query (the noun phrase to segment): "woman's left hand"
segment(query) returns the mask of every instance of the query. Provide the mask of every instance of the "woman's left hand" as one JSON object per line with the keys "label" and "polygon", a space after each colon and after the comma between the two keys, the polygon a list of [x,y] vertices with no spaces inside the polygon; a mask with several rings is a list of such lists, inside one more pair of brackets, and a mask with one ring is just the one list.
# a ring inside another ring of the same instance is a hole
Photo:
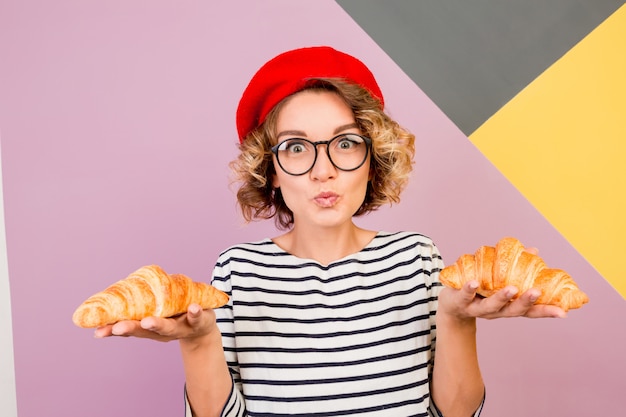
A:
{"label": "woman's left hand", "polygon": [[531,288],[513,300],[518,291],[516,287],[508,286],[489,297],[484,298],[477,295],[478,281],[469,281],[460,289],[444,288],[439,295],[439,311],[462,320],[476,318],[492,319],[506,317],[553,318],[566,316],[566,312],[557,306],[534,304],[540,295],[540,290]]}

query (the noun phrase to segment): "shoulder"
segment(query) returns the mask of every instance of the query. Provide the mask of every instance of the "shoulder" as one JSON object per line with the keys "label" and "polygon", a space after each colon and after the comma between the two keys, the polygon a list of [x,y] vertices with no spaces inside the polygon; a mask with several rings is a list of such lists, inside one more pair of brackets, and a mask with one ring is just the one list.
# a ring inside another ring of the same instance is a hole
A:
{"label": "shoulder", "polygon": [[379,232],[368,248],[372,251],[372,258],[379,259],[398,275],[415,276],[420,276],[428,288],[436,284],[438,273],[441,269],[443,264],[441,256],[435,244],[431,238],[423,234],[410,231],[401,231],[399,232]]}
{"label": "shoulder", "polygon": [[264,268],[270,268],[279,263],[280,257],[286,255],[273,243],[271,239],[267,238],[259,241],[235,244],[222,251],[219,255],[213,269],[213,281],[226,281],[231,279],[231,274],[240,275],[246,275],[253,274],[259,267]]}
{"label": "shoulder", "polygon": [[278,248],[271,239],[265,237],[264,239],[257,241],[252,242],[238,243],[227,248],[222,251],[219,256],[220,258],[225,257],[231,257],[236,256],[240,254],[252,254],[267,255],[277,251]]}
{"label": "shoulder", "polygon": [[363,257],[394,263],[401,262],[430,262],[434,263],[433,268],[436,268],[441,261],[441,257],[437,248],[432,239],[423,234],[409,231],[390,232],[380,231],[367,247],[362,251]]}
{"label": "shoulder", "polygon": [[267,257],[273,257],[282,252],[278,246],[269,238],[265,238],[258,241],[235,244],[225,249],[219,254],[217,263],[221,264],[229,260],[238,259],[251,259],[249,260],[261,259]]}
{"label": "shoulder", "polygon": [[410,231],[402,231],[398,232],[379,232],[375,239],[373,240],[368,249],[378,254],[377,256],[385,256],[391,258],[395,258],[396,261],[401,258],[414,260],[426,265],[426,269],[438,271],[442,266],[442,258],[437,247],[431,238],[423,234]]}
{"label": "shoulder", "polygon": [[409,231],[388,232],[380,231],[369,246],[375,250],[379,250],[388,247],[392,247],[397,248],[402,247],[428,253],[438,251],[432,239],[426,235],[415,232]]}

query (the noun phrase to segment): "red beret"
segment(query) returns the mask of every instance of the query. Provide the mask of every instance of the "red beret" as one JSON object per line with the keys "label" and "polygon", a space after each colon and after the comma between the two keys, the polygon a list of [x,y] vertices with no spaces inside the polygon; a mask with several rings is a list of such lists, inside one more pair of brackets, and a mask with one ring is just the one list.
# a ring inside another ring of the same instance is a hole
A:
{"label": "red beret", "polygon": [[359,85],[368,91],[384,105],[383,95],[371,71],[357,58],[327,46],[317,46],[297,49],[285,52],[270,60],[259,69],[253,77],[241,97],[236,114],[236,121],[240,142],[254,129],[260,125],[274,106],[288,96],[303,89],[307,86],[307,81],[313,78],[340,78],[348,82]]}

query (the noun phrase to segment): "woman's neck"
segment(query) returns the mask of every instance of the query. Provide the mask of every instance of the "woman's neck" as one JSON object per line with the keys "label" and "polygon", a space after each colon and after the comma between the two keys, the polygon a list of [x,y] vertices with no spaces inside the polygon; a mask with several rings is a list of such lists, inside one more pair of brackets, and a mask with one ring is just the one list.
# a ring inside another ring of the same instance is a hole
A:
{"label": "woman's neck", "polygon": [[327,265],[344,257],[362,250],[375,236],[376,232],[359,228],[351,222],[341,227],[328,228],[297,226],[285,234],[273,239],[274,243],[289,253],[300,258],[312,259],[323,265]]}

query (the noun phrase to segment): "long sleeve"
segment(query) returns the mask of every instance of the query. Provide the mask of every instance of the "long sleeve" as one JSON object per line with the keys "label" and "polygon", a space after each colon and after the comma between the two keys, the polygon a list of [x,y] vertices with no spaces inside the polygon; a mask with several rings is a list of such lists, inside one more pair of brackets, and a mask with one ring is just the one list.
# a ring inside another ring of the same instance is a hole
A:
{"label": "long sleeve", "polygon": [[[228,267],[228,262],[226,262],[226,267],[218,260],[213,272],[212,285],[228,294],[230,298],[228,304],[220,308],[215,309],[217,324],[221,332],[225,358],[232,380],[230,393],[225,403],[221,413],[221,417],[241,417],[246,416],[245,402],[241,390],[241,384],[237,361],[237,357],[234,347],[233,310],[232,290],[229,278],[230,273]],[[185,388],[185,417],[193,417],[193,415],[187,393]]]}
{"label": "long sleeve", "polygon": [[242,417],[246,415],[245,401],[242,392],[242,387],[237,354],[235,347],[235,334],[233,308],[232,285],[230,278],[230,263],[228,259],[222,256],[218,260],[213,273],[212,285],[228,294],[230,298],[228,304],[216,310],[217,324],[221,331],[225,357],[233,382],[231,393],[226,403],[222,412],[222,417]]}
{"label": "long sleeve", "polygon": [[[221,414],[221,416],[226,417],[241,417],[246,416],[245,409],[245,404],[241,392],[237,389],[233,383],[230,394],[226,403],[225,404]],[[184,400],[185,404],[185,417],[193,417],[193,415],[189,401],[185,390]]]}
{"label": "long sleeve", "polygon": [[[443,288],[443,286],[439,280],[439,273],[444,266],[442,259],[436,246],[432,246],[433,254],[431,257],[433,261],[430,277],[431,281],[431,312],[436,313],[438,306],[438,297],[440,292]],[[436,314],[431,315],[431,344],[432,354],[431,361],[429,364],[429,377],[432,381],[432,375],[434,363],[436,356],[437,331],[436,328]],[[434,402],[431,395],[430,405],[428,411],[430,417],[445,417]],[[477,410],[471,415],[474,417],[479,417],[483,408],[485,401],[485,394],[483,394],[482,400]]]}
{"label": "long sleeve", "polygon": [[[431,400],[431,404],[428,411],[429,411],[429,417],[445,417],[432,401]],[[478,408],[472,416],[473,417],[479,417],[482,411],[484,404],[485,400],[485,396],[483,396],[482,402]]]}

